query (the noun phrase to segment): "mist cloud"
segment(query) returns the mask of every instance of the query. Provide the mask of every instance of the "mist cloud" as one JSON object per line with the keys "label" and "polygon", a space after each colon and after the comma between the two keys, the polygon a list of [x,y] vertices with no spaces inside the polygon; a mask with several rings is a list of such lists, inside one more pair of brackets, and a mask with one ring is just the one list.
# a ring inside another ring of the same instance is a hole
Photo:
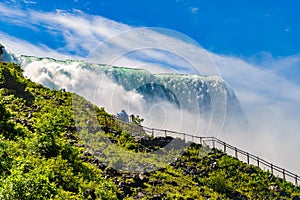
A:
{"label": "mist cloud", "polygon": [[213,55],[213,59],[219,67],[221,73],[234,90],[242,104],[245,113],[250,125],[249,130],[245,130],[243,135],[235,133],[228,136],[228,141],[231,141],[237,145],[273,162],[299,173],[300,161],[298,154],[300,150],[299,142],[300,138],[299,129],[300,131],[300,125],[299,121],[300,117],[300,86],[280,76],[274,71],[270,69],[266,69],[259,66],[254,66],[240,59],[231,57]]}

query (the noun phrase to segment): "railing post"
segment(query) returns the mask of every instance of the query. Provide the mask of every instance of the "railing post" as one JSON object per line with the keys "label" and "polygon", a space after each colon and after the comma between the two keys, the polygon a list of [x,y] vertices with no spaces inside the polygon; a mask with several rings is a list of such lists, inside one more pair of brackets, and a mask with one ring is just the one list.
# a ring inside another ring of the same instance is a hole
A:
{"label": "railing post", "polygon": [[247,153],[247,164],[249,165],[250,164],[249,159],[249,153]]}
{"label": "railing post", "polygon": [[226,153],[226,143],[224,141],[224,153]]}
{"label": "railing post", "polygon": [[154,129],[152,127],[152,138],[154,138]]}
{"label": "railing post", "polygon": [[298,178],[296,173],[295,178],[295,185],[298,186]]}
{"label": "railing post", "polygon": [[238,158],[238,154],[236,146],[235,149],[235,157]]}
{"label": "railing post", "polygon": [[271,164],[270,168],[271,166],[271,173],[273,176],[273,164]]}
{"label": "railing post", "polygon": [[203,144],[202,140],[202,137],[200,137],[200,144],[203,146],[202,142]]}
{"label": "railing post", "polygon": [[215,141],[216,140],[212,139],[213,147],[214,150],[215,148]]}
{"label": "railing post", "polygon": [[185,143],[186,136],[185,138],[185,133],[183,133],[183,140]]}
{"label": "railing post", "polygon": [[285,181],[285,170],[284,168],[282,174],[283,172],[283,178]]}
{"label": "railing post", "polygon": [[257,157],[257,165],[259,168],[259,157]]}
{"label": "railing post", "polygon": [[167,137],[167,130],[164,130],[165,133],[165,137]]}

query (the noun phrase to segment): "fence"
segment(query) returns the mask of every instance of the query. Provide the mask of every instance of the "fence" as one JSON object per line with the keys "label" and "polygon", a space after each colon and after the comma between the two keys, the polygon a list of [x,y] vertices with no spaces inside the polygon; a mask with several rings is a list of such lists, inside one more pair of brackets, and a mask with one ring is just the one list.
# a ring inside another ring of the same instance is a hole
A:
{"label": "fence", "polygon": [[161,129],[154,128],[150,128],[136,124],[133,122],[125,122],[116,117],[112,117],[111,120],[114,120],[121,129],[126,131],[134,136],[144,136],[161,137],[165,137],[169,136],[175,138],[180,138],[185,141],[188,141],[196,143],[207,146],[213,149],[218,149],[226,153],[235,157],[241,161],[247,163],[248,165],[252,164],[258,166],[261,170],[269,171],[272,175],[276,175],[292,183],[297,186],[300,182],[300,177],[296,174],[275,165],[250,153],[249,153],[227,143],[215,137],[205,137],[197,136],[190,134],[173,131]]}
{"label": "fence", "polygon": [[203,140],[211,144],[212,148],[214,149],[216,148],[221,150],[226,153],[228,153],[228,150],[231,150],[236,158],[248,164],[256,165],[257,166],[264,170],[268,170],[271,174],[275,175],[280,176],[285,180],[289,181],[293,183],[297,186],[299,186],[298,184],[300,180],[300,177],[296,174],[275,165],[271,163],[252,154],[237,148],[217,138],[213,137],[207,137],[203,139]]}

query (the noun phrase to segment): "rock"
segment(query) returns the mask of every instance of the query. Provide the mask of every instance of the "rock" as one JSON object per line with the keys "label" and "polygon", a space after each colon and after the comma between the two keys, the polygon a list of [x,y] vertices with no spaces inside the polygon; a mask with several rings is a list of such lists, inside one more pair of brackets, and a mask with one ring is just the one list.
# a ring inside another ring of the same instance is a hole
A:
{"label": "rock", "polygon": [[139,174],[139,179],[144,182],[148,180],[150,178],[146,176],[147,175]]}
{"label": "rock", "polygon": [[89,158],[85,156],[82,156],[81,159],[83,162],[88,162],[89,160]]}
{"label": "rock", "polygon": [[165,196],[160,194],[161,195],[156,194],[158,195],[155,195],[151,198],[149,199],[154,200],[159,200],[163,199],[163,196]]}
{"label": "rock", "polygon": [[280,193],[280,196],[290,197],[290,195],[287,191],[283,190],[282,190],[278,193]]}
{"label": "rock", "polygon": [[270,184],[269,189],[275,192],[278,192],[279,190],[279,189],[278,185],[271,185]]}
{"label": "rock", "polygon": [[249,176],[254,173],[256,173],[256,170],[252,167],[250,167],[247,172],[247,173]]}
{"label": "rock", "polygon": [[141,192],[139,192],[134,199],[141,199],[146,197],[146,195]]}
{"label": "rock", "polygon": [[276,178],[275,177],[274,175],[270,174],[268,177],[269,181],[274,182]]}
{"label": "rock", "polygon": [[96,199],[95,191],[90,189],[86,189],[86,196],[89,197],[89,195],[92,199]]}
{"label": "rock", "polygon": [[129,186],[124,182],[120,182],[118,185],[118,186],[120,189],[121,190],[124,192],[125,196],[130,196],[132,193],[132,191],[131,191]]}
{"label": "rock", "polygon": [[32,116],[32,114],[30,112],[27,117],[29,120]]}
{"label": "rock", "polygon": [[92,156],[91,152],[89,150],[85,150],[83,153],[84,156]]}
{"label": "rock", "polygon": [[77,127],[75,126],[68,126],[68,128],[67,129],[72,132],[76,131],[77,129]]}

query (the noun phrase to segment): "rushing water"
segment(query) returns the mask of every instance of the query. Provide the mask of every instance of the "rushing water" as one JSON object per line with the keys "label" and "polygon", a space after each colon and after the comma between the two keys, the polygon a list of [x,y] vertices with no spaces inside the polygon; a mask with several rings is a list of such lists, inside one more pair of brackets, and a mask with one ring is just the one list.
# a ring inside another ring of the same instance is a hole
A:
{"label": "rushing water", "polygon": [[[24,75],[32,80],[52,89],[58,89],[63,88],[68,91],[78,93],[99,106],[103,106],[110,112],[115,113],[124,107],[128,112],[137,113],[146,119],[148,125],[174,129],[179,127],[174,125],[174,121],[181,121],[180,127],[185,126],[182,124],[188,124],[189,130],[196,132],[203,123],[199,125],[199,117],[205,121],[206,131],[213,124],[218,126],[213,132],[220,132],[229,121],[234,121],[242,116],[242,112],[239,101],[230,87],[220,77],[214,76],[205,76],[181,74],[152,74],[145,70],[141,69],[118,67],[101,64],[94,64],[83,61],[67,60],[61,61],[50,58],[39,58],[31,56],[18,56],[8,53],[4,50],[0,58],[2,60],[21,64],[24,70]],[[172,122],[168,126],[168,120]],[[183,132],[188,129],[182,129]],[[188,112],[188,116],[184,115]]]}

